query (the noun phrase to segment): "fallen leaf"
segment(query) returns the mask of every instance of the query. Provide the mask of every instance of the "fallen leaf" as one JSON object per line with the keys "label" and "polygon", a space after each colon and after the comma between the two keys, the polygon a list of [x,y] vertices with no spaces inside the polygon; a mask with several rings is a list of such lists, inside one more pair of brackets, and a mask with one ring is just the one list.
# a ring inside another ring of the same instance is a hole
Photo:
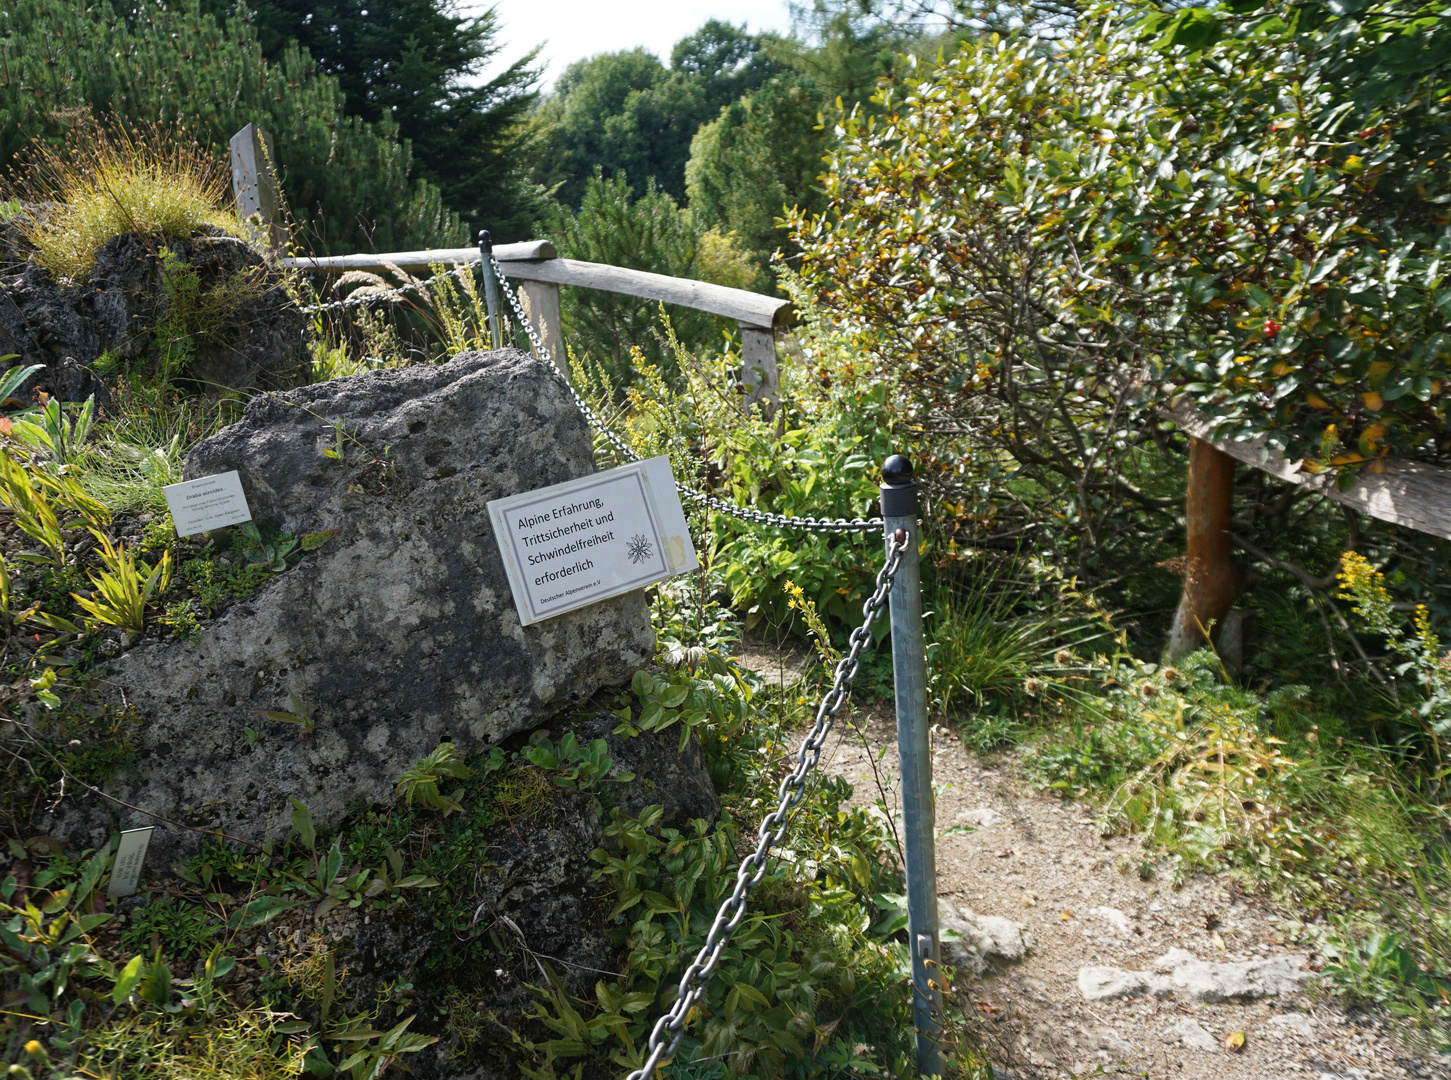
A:
{"label": "fallen leaf", "polygon": [[1211,933],[1211,939],[1217,950],[1226,951],[1226,946],[1221,936],[1217,930]]}
{"label": "fallen leaf", "polygon": [[1232,1052],[1241,1052],[1244,1048],[1246,1040],[1246,1035],[1245,1031],[1241,1030],[1230,1033],[1224,1037],[1223,1043],[1224,1048]]}
{"label": "fallen leaf", "polygon": [[1011,849],[1005,849],[994,854],[996,858],[1006,858],[1011,857],[1012,853]]}
{"label": "fallen leaf", "polygon": [[1067,921],[1073,917],[1072,912],[1064,909],[1059,916],[1060,921]]}

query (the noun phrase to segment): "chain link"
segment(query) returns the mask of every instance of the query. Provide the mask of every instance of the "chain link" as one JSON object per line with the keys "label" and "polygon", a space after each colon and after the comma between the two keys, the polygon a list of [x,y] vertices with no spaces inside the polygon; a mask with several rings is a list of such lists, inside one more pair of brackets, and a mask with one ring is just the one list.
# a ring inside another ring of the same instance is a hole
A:
{"label": "chain link", "polygon": [[[793,517],[745,508],[677,481],[676,486],[682,497],[711,509],[751,523],[801,531],[823,533],[849,533],[881,530],[883,526],[882,518],[833,519],[812,517]],[[537,355],[546,362],[554,363],[552,356],[525,315],[515,292],[508,283],[496,258],[490,258],[498,282],[513,311],[519,325],[524,328]],[[612,431],[566,378],[566,385],[589,424],[607,440],[613,448],[632,461],[640,460],[638,455],[622,438]]]}
{"label": "chain link", "polygon": [[626,1080],[650,1080],[661,1061],[673,1057],[682,1041],[689,1013],[704,996],[707,981],[717,966],[730,936],[745,917],[747,896],[763,879],[769,867],[771,850],[779,845],[786,832],[788,814],[802,796],[807,773],[816,766],[837,712],[844,703],[851,684],[858,672],[860,655],[871,639],[871,627],[887,603],[887,596],[909,543],[908,531],[899,528],[891,537],[886,562],[876,578],[875,590],[863,605],[863,623],[851,632],[848,651],[835,666],[832,686],[818,706],[814,727],[798,749],[796,767],[778,786],[778,805],[760,824],[756,849],[739,864],[734,892],[721,905],[703,944],[682,977],[676,1002],[655,1024],[646,1046],[648,1055],[642,1068],[631,1073]]}

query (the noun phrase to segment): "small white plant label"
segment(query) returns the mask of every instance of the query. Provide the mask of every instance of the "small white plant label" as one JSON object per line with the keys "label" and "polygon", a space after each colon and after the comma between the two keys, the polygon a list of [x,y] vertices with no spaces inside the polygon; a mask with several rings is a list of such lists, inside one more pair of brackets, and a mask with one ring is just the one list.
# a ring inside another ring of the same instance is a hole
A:
{"label": "small white plant label", "polygon": [[115,858],[107,894],[113,897],[129,896],[137,892],[141,871],[154,827],[145,827],[121,832],[119,845]]}
{"label": "small white plant label", "polygon": [[250,521],[252,517],[236,469],[228,472],[167,486],[162,489],[172,516],[178,536],[184,537],[207,531]]}
{"label": "small white plant label", "polygon": [[660,456],[569,482],[492,501],[487,507],[522,624],[529,625],[697,568],[698,564],[667,457]]}

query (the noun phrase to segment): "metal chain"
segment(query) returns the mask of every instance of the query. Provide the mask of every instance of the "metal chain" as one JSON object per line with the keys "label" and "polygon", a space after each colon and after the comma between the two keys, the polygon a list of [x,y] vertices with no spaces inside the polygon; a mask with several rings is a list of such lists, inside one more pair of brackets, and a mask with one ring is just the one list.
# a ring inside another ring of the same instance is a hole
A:
{"label": "metal chain", "polygon": [[[881,530],[883,526],[882,518],[835,519],[811,517],[794,517],[744,508],[678,481],[675,486],[683,497],[711,509],[748,522],[780,528],[819,533],[849,533]],[[554,363],[550,353],[525,315],[515,292],[508,283],[496,258],[490,255],[496,278],[520,325],[524,328],[537,355],[546,362]],[[639,461],[639,456],[622,438],[612,431],[566,378],[565,383],[589,424],[628,460]]]}
{"label": "metal chain", "polygon": [[763,880],[769,866],[771,849],[778,846],[786,833],[788,813],[802,797],[806,776],[817,764],[835,716],[845,701],[848,690],[858,672],[860,654],[871,639],[871,627],[887,603],[888,594],[909,542],[907,530],[899,529],[891,536],[886,562],[878,574],[874,592],[863,605],[863,623],[851,632],[848,653],[835,665],[833,683],[818,707],[815,724],[798,751],[796,768],[778,785],[778,807],[764,818],[759,826],[757,847],[738,867],[734,891],[721,905],[703,944],[682,977],[676,1003],[655,1023],[647,1044],[648,1056],[642,1068],[631,1073],[626,1080],[650,1080],[662,1059],[673,1057],[683,1039],[686,1020],[692,1008],[703,998],[707,981],[717,966],[730,936],[745,917],[747,895]]}

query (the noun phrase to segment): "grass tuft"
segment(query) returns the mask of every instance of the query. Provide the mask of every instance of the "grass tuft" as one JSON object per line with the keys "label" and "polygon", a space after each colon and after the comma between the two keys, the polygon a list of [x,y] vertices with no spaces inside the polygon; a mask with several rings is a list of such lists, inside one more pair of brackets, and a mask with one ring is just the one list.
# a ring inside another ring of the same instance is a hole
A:
{"label": "grass tuft", "polygon": [[91,127],[60,150],[41,145],[33,149],[27,170],[27,196],[30,201],[56,203],[49,213],[23,226],[27,239],[37,248],[35,259],[59,280],[76,281],[89,272],[100,247],[117,234],[136,233],[155,238],[192,236],[202,225],[215,225],[234,235],[241,234],[235,213],[223,209],[229,182],[221,166],[203,147],[173,131],[132,131]]}

